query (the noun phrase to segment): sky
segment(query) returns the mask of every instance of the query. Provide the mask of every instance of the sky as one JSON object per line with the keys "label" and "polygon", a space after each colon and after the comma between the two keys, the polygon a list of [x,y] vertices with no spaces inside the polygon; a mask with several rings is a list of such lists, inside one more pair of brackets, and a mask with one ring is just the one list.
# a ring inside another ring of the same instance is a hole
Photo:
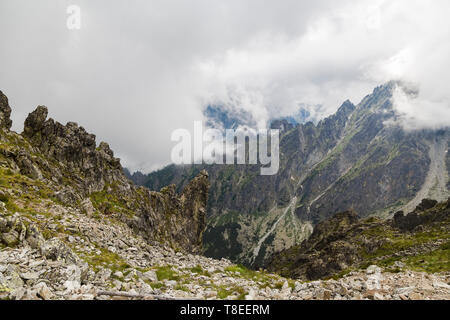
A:
{"label": "sky", "polygon": [[[415,84],[420,90],[419,96],[412,100],[401,92],[396,92],[394,105],[402,116],[402,124],[406,129],[437,128],[450,126],[450,18],[450,2],[446,0],[334,0],[314,1],[284,0],[269,1],[247,0],[136,0],[130,1],[108,0],[39,0],[0,0],[0,89],[8,96],[13,112],[13,129],[21,133],[25,116],[39,105],[46,105],[52,118],[62,123],[75,121],[97,136],[97,141],[107,141],[126,167],[147,172],[160,168],[170,162],[171,150],[176,143],[170,140],[172,131],[179,128],[193,129],[194,121],[203,119],[202,111],[209,104],[241,109],[252,114],[259,127],[263,127],[268,119],[293,114],[302,106],[309,106],[316,117],[324,117],[333,113],[347,98],[356,104],[375,87],[390,80],[404,80]],[[77,5],[81,10],[81,29],[68,30],[68,5]]]}

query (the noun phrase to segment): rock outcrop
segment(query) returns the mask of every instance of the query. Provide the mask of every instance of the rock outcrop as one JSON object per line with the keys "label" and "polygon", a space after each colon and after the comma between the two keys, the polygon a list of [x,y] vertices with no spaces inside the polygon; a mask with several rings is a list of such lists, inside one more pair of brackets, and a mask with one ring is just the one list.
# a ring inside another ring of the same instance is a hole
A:
{"label": "rock outcrop", "polygon": [[[427,199],[423,199],[413,212],[404,215],[403,211],[400,211],[395,214],[392,222],[393,226],[404,231],[413,231],[417,227],[421,225],[429,223],[436,220],[441,220],[445,217],[441,216],[446,214],[445,211],[441,211],[438,213],[433,215],[427,214],[428,210],[433,208],[439,203],[435,200]],[[450,204],[450,201],[447,203]]]}
{"label": "rock outcrop", "polygon": [[[150,238],[156,229],[159,234],[158,239],[167,243],[171,243],[174,248],[179,246],[193,253],[202,254],[202,247],[203,233],[206,228],[206,211],[205,204],[207,200],[209,184],[207,171],[202,171],[199,175],[192,180],[178,196],[173,185],[163,188],[160,193],[149,192],[149,206],[144,207],[143,211],[147,213],[139,216],[130,223],[133,228]],[[151,218],[155,216],[161,216],[161,218]],[[145,193],[147,190],[140,190]],[[171,226],[169,229],[165,226]]]}
{"label": "rock outcrop", "polygon": [[39,152],[49,159],[56,160],[61,168],[54,168],[53,177],[60,179],[65,178],[71,180],[71,185],[76,188],[79,193],[87,195],[102,190],[108,184],[116,183],[124,188],[124,191],[131,188],[126,178],[122,172],[122,168],[120,163],[120,159],[114,157],[114,154],[107,143],[101,142],[97,147],[96,140],[96,136],[87,132],[84,128],[73,122],[69,122],[65,126],[51,119],[47,120],[48,110],[45,106],[38,106],[36,110],[29,114],[25,121],[24,130],[22,134]]}
{"label": "rock outcrop", "polygon": [[350,211],[338,214],[318,224],[310,238],[299,245],[274,255],[268,266],[269,270],[279,272],[285,276],[313,280],[335,276],[375,264],[397,272],[399,268],[407,267],[418,270],[431,272],[442,271],[448,271],[449,241],[448,236],[450,232],[450,200],[438,204],[435,200],[424,199],[420,205],[411,213],[405,216],[401,213],[397,213],[393,219],[381,220],[374,217],[363,219],[358,219],[356,214]]}
{"label": "rock outcrop", "polygon": [[[64,125],[48,117],[48,109],[44,106],[39,106],[26,117],[23,134],[19,135],[9,130],[11,126],[10,115],[11,111],[6,97],[1,93],[0,100],[0,125],[5,129],[0,138],[4,142],[0,149],[0,160],[3,170],[8,170],[19,179],[30,179],[35,186],[34,192],[70,207],[77,207],[90,215],[106,215],[126,223],[150,242],[161,242],[183,251],[202,252],[202,236],[206,226],[206,207],[209,184],[207,172],[201,172],[185,189],[181,194],[164,189],[161,193],[151,191],[146,188],[135,186],[125,175],[119,159],[115,157],[113,152],[107,143],[102,142],[97,145],[95,135],[87,132],[84,128],[73,122]],[[19,182],[12,179],[10,202],[15,204],[21,202],[14,194],[22,196],[27,192]]]}
{"label": "rock outcrop", "polygon": [[12,121],[10,118],[11,113],[11,109],[9,105],[8,98],[4,95],[2,91],[0,91],[0,129],[5,129],[9,130],[10,129],[12,125]]}

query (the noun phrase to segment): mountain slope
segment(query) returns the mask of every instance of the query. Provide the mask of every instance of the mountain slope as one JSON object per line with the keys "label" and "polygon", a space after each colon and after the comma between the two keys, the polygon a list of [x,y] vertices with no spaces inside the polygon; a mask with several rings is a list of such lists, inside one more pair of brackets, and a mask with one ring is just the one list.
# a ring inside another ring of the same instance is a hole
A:
{"label": "mountain slope", "polygon": [[[206,169],[210,175],[211,186],[208,204],[209,223],[205,236],[205,253],[212,257],[227,257],[235,261],[249,265],[262,266],[271,254],[297,244],[309,236],[312,226],[339,212],[354,209],[363,217],[374,215],[388,217],[411,202],[406,208],[414,207],[422,198],[432,197],[443,202],[449,195],[448,178],[440,173],[447,173],[449,130],[434,131],[426,130],[405,131],[398,123],[399,116],[392,104],[393,91],[399,87],[413,97],[418,93],[401,83],[390,82],[375,89],[356,106],[347,100],[335,114],[315,124],[310,122],[282,132],[280,143],[280,172],[273,176],[259,176],[259,166],[227,165],[170,166],[148,175],[145,185],[151,189],[174,183],[181,189],[199,170]],[[278,221],[293,198],[297,198],[293,215],[286,215]],[[255,250],[261,239],[266,239],[259,250]],[[268,237],[267,233],[276,222],[276,227]],[[254,257],[253,253],[259,251],[258,257]]]}
{"label": "mountain slope", "polygon": [[275,255],[268,265],[269,270],[278,272],[286,276],[311,280],[340,275],[372,265],[377,265],[393,271],[405,268],[431,272],[429,273],[450,271],[450,200],[439,204],[433,200],[424,199],[416,209],[405,216],[402,211],[396,213],[393,219],[383,220],[373,218],[359,219],[356,213],[352,211],[340,213],[318,224],[310,238],[299,245],[291,248]]}
{"label": "mountain slope", "polygon": [[193,252],[202,252],[202,238],[206,225],[206,205],[209,185],[207,173],[201,172],[189,182],[178,196],[172,188],[165,188],[160,192],[154,192],[142,187],[137,187],[125,177],[122,166],[107,144],[103,142],[97,146],[94,135],[86,132],[83,127],[71,122],[65,126],[51,119],[47,119],[48,111],[46,107],[40,106],[25,119],[24,132],[20,135],[9,130],[11,126],[10,116],[11,110],[6,97],[0,91],[0,165],[1,191],[4,201],[11,209],[32,215],[44,209],[39,205],[43,199],[49,203],[59,203],[69,207],[81,209],[90,215],[106,215],[124,222],[150,241],[163,243],[177,249]]}

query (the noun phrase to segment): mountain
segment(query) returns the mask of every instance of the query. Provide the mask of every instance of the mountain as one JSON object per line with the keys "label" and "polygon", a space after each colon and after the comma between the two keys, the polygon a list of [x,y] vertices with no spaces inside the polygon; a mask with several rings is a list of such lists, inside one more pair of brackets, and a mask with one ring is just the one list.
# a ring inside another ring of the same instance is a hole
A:
{"label": "mountain", "polygon": [[343,103],[336,113],[314,124],[310,122],[293,126],[282,132],[280,139],[280,170],[276,176],[260,176],[258,165],[192,165],[178,166],[172,165],[148,175],[145,185],[151,189],[157,189],[174,183],[179,190],[201,170],[206,169],[210,176],[211,185],[208,202],[208,226],[204,235],[205,255],[216,258],[227,257],[233,261],[256,267],[265,265],[273,253],[281,251],[299,244],[311,234],[314,226],[337,213],[352,209],[364,217],[372,216],[389,217],[402,208],[407,212],[415,208],[423,198],[433,198],[443,202],[449,195],[449,157],[448,152],[449,130],[405,130],[398,122],[400,116],[393,105],[393,91],[399,87],[413,97],[418,93],[401,82],[390,82],[376,88],[357,105],[347,101]]}
{"label": "mountain", "polygon": [[193,252],[202,252],[202,236],[206,226],[206,204],[209,184],[207,172],[201,172],[188,183],[178,195],[169,187],[155,193],[145,188],[136,186],[125,177],[120,161],[114,155],[108,144],[104,142],[96,145],[95,136],[73,122],[63,125],[51,119],[47,119],[48,111],[46,107],[40,106],[27,117],[22,135],[11,131],[10,108],[6,96],[0,92],[0,121],[1,127],[0,154],[2,197],[10,208],[22,212],[31,212],[35,214],[46,211],[44,204],[58,203],[75,208],[90,214],[103,214],[124,222],[150,241],[163,243],[177,249]]}
{"label": "mountain", "polygon": [[144,174],[139,171],[137,171],[132,174],[131,173],[127,168],[124,168],[123,171],[126,177],[137,185],[142,185],[146,180],[147,179],[145,174]]}
{"label": "mountain", "polygon": [[285,276],[309,280],[313,280],[345,274],[372,265],[380,266],[392,271],[397,272],[404,268],[426,271],[432,273],[449,271],[450,267],[449,255],[450,251],[450,197],[446,202],[440,203],[426,198],[411,212],[406,215],[401,211],[396,213],[392,219],[384,220],[375,217],[360,219],[354,211],[348,211],[340,213],[318,224],[310,238],[301,244],[276,254],[268,265],[269,270],[278,272]]}

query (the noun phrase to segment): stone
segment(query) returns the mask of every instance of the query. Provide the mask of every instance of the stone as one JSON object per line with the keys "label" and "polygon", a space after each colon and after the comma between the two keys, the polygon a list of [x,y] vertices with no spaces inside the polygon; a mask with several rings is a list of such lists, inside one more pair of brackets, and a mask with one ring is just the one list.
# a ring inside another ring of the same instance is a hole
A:
{"label": "stone", "polygon": [[217,296],[217,291],[213,291],[207,290],[209,291],[205,291],[205,296],[207,299],[210,298],[216,298]]}
{"label": "stone", "polygon": [[373,300],[384,300],[384,299],[383,295],[377,292],[373,295]]}
{"label": "stone", "polygon": [[65,271],[67,278],[67,280],[71,281],[75,281],[80,282],[81,280],[81,269],[76,265],[72,264],[67,267]]}
{"label": "stone", "polygon": [[26,272],[21,274],[21,278],[25,280],[37,280],[39,276],[39,274],[35,272]]}
{"label": "stone", "polygon": [[1,239],[3,243],[7,246],[12,247],[18,244],[19,242],[19,233],[16,231],[15,230],[11,230],[9,233],[5,233],[1,234]]}
{"label": "stone", "polygon": [[342,296],[346,296],[348,294],[348,290],[344,287],[340,287],[338,291],[338,293]]}
{"label": "stone", "polygon": [[113,280],[113,284],[114,286],[117,290],[121,290],[122,286],[122,282],[118,280]]}
{"label": "stone", "polygon": [[81,202],[81,206],[85,214],[89,217],[91,217],[95,212],[96,211],[90,199],[91,198],[86,198]]}
{"label": "stone", "polygon": [[35,287],[38,296],[44,300],[50,300],[52,299],[54,295],[53,294],[48,287],[44,282],[39,282]]}
{"label": "stone", "polygon": [[53,238],[45,242],[41,249],[42,254],[48,259],[54,260],[54,261],[58,260],[62,260],[68,263],[72,264],[76,264],[81,263],[79,259],[67,245],[57,238]]}
{"label": "stone", "polygon": [[433,282],[433,284],[434,288],[441,289],[445,289],[450,290],[450,285],[447,284],[443,282],[437,281]]}
{"label": "stone", "polygon": [[45,240],[43,236],[36,226],[32,225],[27,228],[27,232],[26,239],[27,242],[32,248],[41,250],[45,243]]}
{"label": "stone", "polygon": [[177,281],[173,280],[170,280],[165,282],[167,286],[172,287],[176,286],[177,285]]}
{"label": "stone", "polygon": [[151,270],[144,273],[143,272],[142,279],[146,281],[154,282],[158,281],[158,279],[155,271],[154,271]]}
{"label": "stone", "polygon": [[3,286],[9,289],[9,290],[13,290],[23,286],[25,284],[24,283],[20,276],[20,272],[18,267],[13,265],[8,265],[7,269],[4,273],[5,276],[3,282]]}
{"label": "stone", "polygon": [[381,272],[381,268],[375,265],[373,265],[369,266],[366,270],[367,275],[368,274],[372,274],[379,273]]}
{"label": "stone", "polygon": [[330,300],[332,296],[332,292],[329,290],[324,290],[323,293],[323,300]]}
{"label": "stone", "polygon": [[15,289],[11,292],[11,298],[15,300],[20,300],[24,297],[26,293],[26,289],[23,287],[19,287]]}
{"label": "stone", "polygon": [[418,293],[412,293],[409,295],[409,299],[412,300],[422,300],[422,295]]}
{"label": "stone", "polygon": [[399,261],[395,261],[393,265],[395,267],[401,269],[405,267],[405,264],[403,262]]}
{"label": "stone", "polygon": [[102,269],[97,273],[96,277],[99,281],[104,282],[108,281],[110,279],[112,272],[110,269]]}
{"label": "stone", "polygon": [[256,291],[254,289],[250,289],[248,293],[245,297],[245,300],[255,300],[256,295]]}
{"label": "stone", "polygon": [[109,249],[108,250],[113,253],[116,253],[117,251],[117,249],[115,247],[111,246],[107,248]]}
{"label": "stone", "polygon": [[142,295],[149,295],[154,293],[154,291],[150,285],[146,283],[142,283],[140,290],[139,294],[140,293]]}
{"label": "stone", "polygon": [[66,294],[69,293],[70,293],[80,288],[81,286],[80,282],[72,280],[68,280],[63,283],[65,284],[63,284],[66,290]]}

